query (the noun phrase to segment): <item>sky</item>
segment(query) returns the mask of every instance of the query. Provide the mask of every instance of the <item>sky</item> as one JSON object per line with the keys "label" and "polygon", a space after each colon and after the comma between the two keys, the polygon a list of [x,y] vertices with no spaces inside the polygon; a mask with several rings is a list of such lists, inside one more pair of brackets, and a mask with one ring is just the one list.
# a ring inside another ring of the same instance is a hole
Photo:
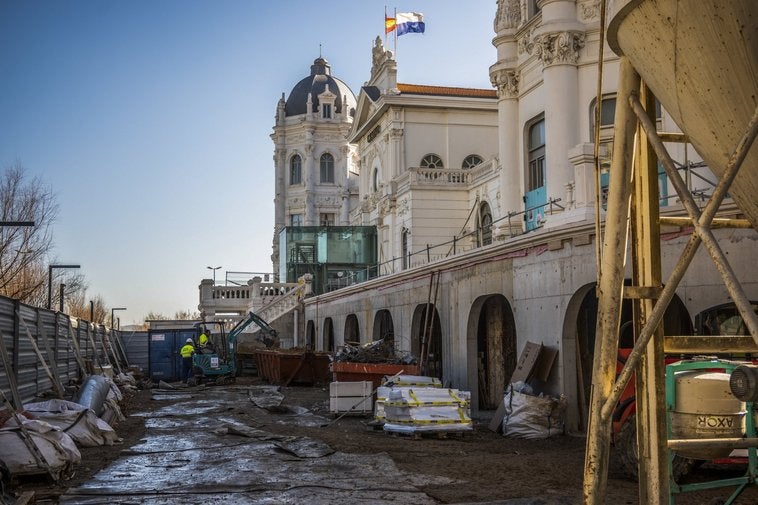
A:
{"label": "sky", "polygon": [[421,12],[424,16],[427,32],[399,37],[396,56],[399,82],[492,89],[487,69],[497,60],[492,42],[496,0],[415,0],[392,5],[371,0],[272,1],[254,0],[0,0],[0,170],[21,163],[29,177],[38,177],[55,192],[59,212],[53,227],[55,248],[50,262],[81,265],[89,299],[101,295],[107,307],[126,307],[118,313],[122,325],[141,323],[149,312],[172,316],[178,311],[197,311],[199,282],[215,273],[217,282],[240,277],[232,272],[270,272],[274,219],[274,176],[272,132],[277,101],[307,75],[318,52],[331,64],[332,75],[344,81],[356,95],[370,76],[372,44],[384,31],[384,12]]}

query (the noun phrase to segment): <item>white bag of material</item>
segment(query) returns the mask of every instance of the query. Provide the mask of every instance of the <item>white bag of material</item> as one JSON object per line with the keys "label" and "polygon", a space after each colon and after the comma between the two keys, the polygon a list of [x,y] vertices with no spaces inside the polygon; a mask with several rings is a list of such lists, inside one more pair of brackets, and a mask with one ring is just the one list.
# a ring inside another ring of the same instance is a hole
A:
{"label": "white bag of material", "polygon": [[568,403],[563,395],[560,399],[544,396],[535,396],[519,392],[512,383],[507,389],[504,398],[505,414],[502,425],[503,435],[517,438],[542,439],[563,433],[564,429],[563,417]]}
{"label": "white bag of material", "polygon": [[[66,433],[46,422],[38,420],[28,420],[22,416],[19,417],[32,442],[49,467],[51,475],[56,478],[81,461],[81,455],[74,442]],[[12,475],[36,474],[47,473],[47,468],[40,464],[32,451],[27,445],[28,441],[13,417],[5,423],[5,427],[0,430],[0,459]]]}
{"label": "white bag of material", "polygon": [[115,426],[118,422],[123,421],[126,419],[121,410],[118,404],[115,399],[109,397],[103,404],[103,412],[100,418],[104,421],[111,426]]}
{"label": "white bag of material", "polygon": [[67,433],[79,446],[88,447],[107,445],[112,445],[118,438],[117,434],[109,424],[100,418],[91,410],[73,402],[57,399],[44,402],[25,404],[23,408],[37,419],[45,421]]}

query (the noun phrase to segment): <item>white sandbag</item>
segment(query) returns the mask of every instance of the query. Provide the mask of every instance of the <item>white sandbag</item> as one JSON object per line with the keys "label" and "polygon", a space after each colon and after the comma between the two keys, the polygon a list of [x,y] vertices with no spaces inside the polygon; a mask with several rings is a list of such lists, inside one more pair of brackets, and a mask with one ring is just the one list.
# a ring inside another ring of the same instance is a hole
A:
{"label": "white sandbag", "polygon": [[118,374],[114,378],[114,382],[120,385],[129,384],[136,386],[136,380],[133,375],[124,373],[123,372]]}
{"label": "white sandbag", "polygon": [[[56,478],[73,466],[81,461],[81,455],[74,442],[66,433],[46,422],[38,420],[28,420],[22,416],[18,416],[31,439],[32,443],[36,446],[49,467],[52,475]],[[0,459],[13,475],[36,474],[48,472],[44,466],[39,464],[35,456],[25,442],[24,435],[14,419],[10,419],[0,431]]]}
{"label": "white sandbag", "polygon": [[111,380],[108,380],[109,385],[110,389],[107,395],[107,399],[114,399],[118,402],[121,402],[123,399],[123,395],[119,387],[116,383]]}
{"label": "white sandbag", "polygon": [[123,421],[126,419],[121,410],[118,404],[115,399],[107,399],[103,404],[103,412],[100,418],[111,426],[115,426],[119,422]]}
{"label": "white sandbag", "polygon": [[542,439],[563,433],[564,429],[563,419],[567,404],[565,397],[558,399],[546,396],[534,396],[520,392],[512,383],[507,389],[504,398],[505,414],[502,425],[503,435],[517,438]]}
{"label": "white sandbag", "polygon": [[24,405],[24,409],[38,419],[43,420],[59,428],[70,436],[79,446],[88,447],[107,445],[112,445],[118,438],[117,434],[107,422],[99,418],[93,411],[73,402],[57,399],[44,402],[34,403]]}

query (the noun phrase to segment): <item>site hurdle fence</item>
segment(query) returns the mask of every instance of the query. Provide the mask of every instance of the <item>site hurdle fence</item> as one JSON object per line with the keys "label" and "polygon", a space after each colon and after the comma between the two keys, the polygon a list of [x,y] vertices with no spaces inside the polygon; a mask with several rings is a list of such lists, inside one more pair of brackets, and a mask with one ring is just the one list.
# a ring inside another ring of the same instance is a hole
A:
{"label": "site hurdle fence", "polygon": [[[120,366],[126,365],[120,331],[110,329],[104,325],[73,318],[61,312],[30,306],[13,299],[0,296],[0,389],[5,397],[17,408],[16,402],[27,403],[49,394],[56,389],[41,361],[42,359],[63,388],[78,382],[82,377],[83,372],[76,356],[77,348],[85,367],[112,365],[117,358]],[[8,406],[0,401],[0,409]]]}

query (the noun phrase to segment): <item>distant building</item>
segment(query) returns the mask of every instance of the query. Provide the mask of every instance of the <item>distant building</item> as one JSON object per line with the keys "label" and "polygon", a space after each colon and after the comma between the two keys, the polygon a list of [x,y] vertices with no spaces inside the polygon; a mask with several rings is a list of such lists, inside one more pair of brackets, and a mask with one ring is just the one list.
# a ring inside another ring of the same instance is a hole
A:
{"label": "distant building", "polygon": [[272,262],[281,282],[285,282],[286,272],[280,272],[279,234],[284,227],[324,227],[349,225],[349,211],[356,206],[358,194],[355,167],[355,149],[347,143],[347,134],[351,128],[356,105],[355,95],[344,82],[331,74],[331,67],[324,58],[318,57],[313,63],[309,75],[298,82],[287,96],[283,93],[276,110],[276,121],[271,137],[275,147],[274,157],[275,173],[275,219]]}

